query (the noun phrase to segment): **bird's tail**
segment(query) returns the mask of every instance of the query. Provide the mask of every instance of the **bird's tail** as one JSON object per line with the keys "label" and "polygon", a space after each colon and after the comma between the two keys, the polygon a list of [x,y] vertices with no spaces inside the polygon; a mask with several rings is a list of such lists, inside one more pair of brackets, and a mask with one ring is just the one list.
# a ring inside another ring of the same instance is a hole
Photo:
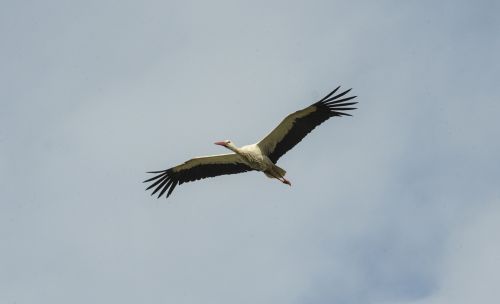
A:
{"label": "bird's tail", "polygon": [[283,169],[275,165],[270,171],[268,174],[268,172],[264,172],[267,177],[271,178],[280,177],[284,177],[286,173],[287,172]]}
{"label": "bird's tail", "polygon": [[277,166],[275,167],[280,176],[283,177],[286,175],[286,170],[283,169]]}

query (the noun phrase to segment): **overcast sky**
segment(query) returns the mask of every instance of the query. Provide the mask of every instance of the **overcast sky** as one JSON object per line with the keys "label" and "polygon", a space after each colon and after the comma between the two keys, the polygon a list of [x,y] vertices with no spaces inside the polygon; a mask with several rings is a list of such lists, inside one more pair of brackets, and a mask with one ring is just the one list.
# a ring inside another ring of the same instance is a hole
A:
{"label": "overcast sky", "polygon": [[[500,140],[500,34],[500,1],[110,1],[18,1],[0,1],[0,303],[195,303],[381,303],[385,304],[494,303],[500,296]],[[229,138],[240,146],[258,141],[286,115],[321,98],[338,85],[352,89],[360,105],[352,117],[334,118],[322,125],[279,161],[293,184],[291,188],[256,172],[179,185],[168,200],[151,197],[144,189],[145,171],[166,169],[195,156],[225,152],[212,142]]]}

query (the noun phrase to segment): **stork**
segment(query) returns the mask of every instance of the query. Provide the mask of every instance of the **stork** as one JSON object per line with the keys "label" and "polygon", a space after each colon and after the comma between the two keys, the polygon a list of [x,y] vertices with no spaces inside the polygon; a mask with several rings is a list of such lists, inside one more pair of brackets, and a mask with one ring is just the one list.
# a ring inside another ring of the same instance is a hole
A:
{"label": "stork", "polygon": [[279,158],[291,149],[316,127],[331,117],[339,116],[352,116],[346,112],[357,108],[350,107],[358,102],[348,102],[357,96],[344,97],[351,89],[335,95],[340,86],[318,101],[303,109],[288,115],[279,125],[260,141],[254,144],[238,147],[230,140],[219,141],[214,143],[232,151],[232,153],[207,156],[193,158],[179,165],[165,170],[148,172],[156,175],[144,181],[145,183],[152,182],[146,190],[153,188],[152,196],[159,191],[158,199],[168,190],[166,197],[169,197],[177,185],[216,176],[241,173],[254,170],[263,172],[267,177],[276,179],[287,185],[291,186],[291,182],[285,178],[286,171],[275,164]]}

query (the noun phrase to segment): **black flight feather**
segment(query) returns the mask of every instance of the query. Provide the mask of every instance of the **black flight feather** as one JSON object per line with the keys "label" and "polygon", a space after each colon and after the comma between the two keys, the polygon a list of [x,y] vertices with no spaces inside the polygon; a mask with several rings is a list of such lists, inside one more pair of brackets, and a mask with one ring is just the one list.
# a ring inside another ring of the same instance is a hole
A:
{"label": "black flight feather", "polygon": [[298,117],[294,120],[292,128],[288,132],[268,155],[268,156],[275,164],[279,158],[301,141],[305,136],[322,123],[331,117],[338,116],[351,116],[350,114],[343,112],[356,109],[357,108],[347,107],[358,103],[356,102],[345,102],[355,98],[355,96],[339,99],[348,93],[351,89],[345,91],[333,97],[328,98],[333,94],[340,88],[338,86],[335,90],[311,106],[316,110],[303,117]]}
{"label": "black flight feather", "polygon": [[188,182],[190,182],[206,178],[218,176],[222,175],[242,173],[253,169],[242,163],[228,163],[226,164],[201,164],[185,169],[181,169],[177,171],[172,168],[161,171],[147,172],[157,174],[157,175],[144,181],[144,183],[150,182],[156,180],[153,184],[149,185],[146,190],[156,187],[151,194],[152,196],[160,190],[158,197],[160,197],[168,190],[166,197],[170,196],[176,186]]}

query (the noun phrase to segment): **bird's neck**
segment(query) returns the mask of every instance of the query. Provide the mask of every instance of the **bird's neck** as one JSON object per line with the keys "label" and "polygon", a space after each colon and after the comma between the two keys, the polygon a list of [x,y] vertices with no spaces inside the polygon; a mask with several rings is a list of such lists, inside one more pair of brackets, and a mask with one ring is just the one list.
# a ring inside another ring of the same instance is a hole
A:
{"label": "bird's neck", "polygon": [[225,147],[227,148],[238,154],[242,154],[239,152],[241,152],[239,148],[233,144],[230,144]]}

